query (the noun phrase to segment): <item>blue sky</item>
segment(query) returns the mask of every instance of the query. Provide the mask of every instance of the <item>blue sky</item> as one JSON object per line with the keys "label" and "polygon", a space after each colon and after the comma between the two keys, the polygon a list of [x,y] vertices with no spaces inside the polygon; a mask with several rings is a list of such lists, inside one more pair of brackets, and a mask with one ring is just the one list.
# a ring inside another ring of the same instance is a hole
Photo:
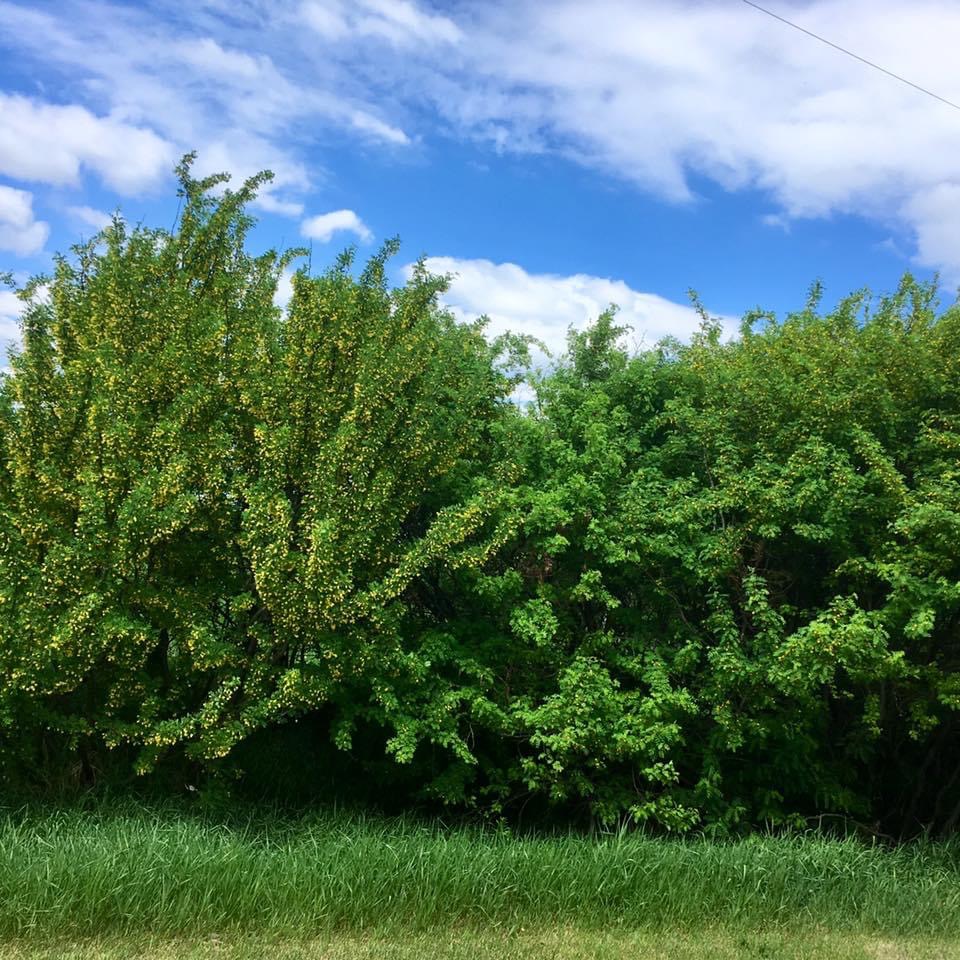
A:
{"label": "blue sky", "polygon": [[[270,166],[277,180],[258,205],[258,245],[313,245],[315,266],[330,262],[341,247],[355,242],[362,257],[394,234],[405,244],[395,270],[423,253],[455,276],[447,302],[464,317],[490,313],[494,327],[529,331],[557,348],[570,324],[581,325],[614,299],[640,342],[689,333],[696,321],[684,295],[695,287],[711,310],[729,318],[757,305],[780,311],[799,306],[812,280],[821,278],[832,300],[863,286],[888,291],[907,268],[924,277],[940,272],[948,295],[960,278],[960,114],[734,0],[555,0],[430,3],[425,0],[225,0],[119,3],[65,0],[25,3],[0,1],[0,267],[22,276],[47,269],[51,254],[92,233],[117,206],[130,221],[170,224],[175,208],[172,167],[182,153],[196,148],[200,172],[225,169],[240,177]],[[960,100],[960,77],[953,66],[960,39],[960,6],[947,0],[769,0],[770,8],[952,99]],[[16,302],[0,292],[0,337],[14,337]]]}

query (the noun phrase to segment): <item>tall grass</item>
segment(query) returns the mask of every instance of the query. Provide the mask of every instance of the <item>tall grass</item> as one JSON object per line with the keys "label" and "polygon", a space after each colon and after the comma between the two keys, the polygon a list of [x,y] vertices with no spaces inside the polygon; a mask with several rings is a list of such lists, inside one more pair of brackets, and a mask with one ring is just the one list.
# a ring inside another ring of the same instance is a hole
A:
{"label": "tall grass", "polygon": [[799,927],[894,934],[960,935],[960,848],[922,844],[888,851],[849,840],[756,838],[732,843],[660,840],[631,835],[595,840],[575,836],[521,837],[499,832],[426,826],[409,821],[336,816],[223,824],[156,809],[0,813],[0,937],[120,935],[146,931],[161,937],[234,930],[309,935],[319,931],[415,929],[454,924],[517,927],[561,923],[588,928],[618,926],[639,929],[716,926],[760,928]]}

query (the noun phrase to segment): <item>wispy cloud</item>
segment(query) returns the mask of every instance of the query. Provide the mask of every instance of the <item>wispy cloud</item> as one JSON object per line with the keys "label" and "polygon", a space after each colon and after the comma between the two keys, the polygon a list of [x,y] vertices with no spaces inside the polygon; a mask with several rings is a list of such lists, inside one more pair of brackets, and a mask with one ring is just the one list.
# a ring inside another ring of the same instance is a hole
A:
{"label": "wispy cloud", "polygon": [[75,205],[67,208],[67,213],[75,220],[98,231],[102,230],[110,224],[112,220],[111,215],[105,212],[86,205]]}
{"label": "wispy cloud", "polygon": [[432,13],[410,0],[332,0],[306,0],[300,7],[300,15],[305,23],[325,39],[339,41],[351,37],[384,39],[397,46],[448,44],[456,43],[463,37],[460,28],[449,17]]}
{"label": "wispy cloud", "polygon": [[0,102],[0,174],[28,182],[76,186],[85,172],[94,174],[109,187],[122,194],[140,193],[167,178],[177,157],[188,149],[198,150],[197,172],[226,170],[240,178],[269,167],[276,176],[259,201],[261,209],[293,217],[302,215],[302,194],[314,187],[323,169],[305,157],[318,129],[350,131],[354,137],[395,147],[409,144],[408,135],[357,90],[341,67],[324,71],[313,34],[308,44],[292,3],[261,9],[257,0],[231,11],[231,17],[214,17],[208,8],[185,8],[173,19],[155,7],[67,0],[52,12],[0,0],[0,43],[33,63],[35,76],[58,81],[75,99],[66,104],[7,94]]}
{"label": "wispy cloud", "polygon": [[[121,194],[142,190],[164,176],[177,152],[197,146],[202,169],[228,169],[242,174],[270,166],[278,178],[260,206],[272,212],[301,217],[305,195],[323,178],[317,146],[332,131],[384,150],[406,150],[432,133],[490,144],[502,152],[558,154],[672,203],[698,203],[696,184],[705,178],[728,191],[761,191],[780,221],[857,214],[912,237],[912,254],[920,262],[960,276],[959,124],[955,111],[745,6],[693,0],[569,0],[460,3],[444,10],[423,0],[247,0],[237,5],[218,0],[173,9],[163,2],[135,5],[98,0],[64,0],[54,8],[0,0],[0,35],[5,54],[31,61],[61,102],[7,95],[0,104],[0,174],[26,182],[73,185],[87,171]],[[799,0],[789,6],[792,19],[954,100],[960,99],[954,60],[960,29],[960,6],[947,0]]]}

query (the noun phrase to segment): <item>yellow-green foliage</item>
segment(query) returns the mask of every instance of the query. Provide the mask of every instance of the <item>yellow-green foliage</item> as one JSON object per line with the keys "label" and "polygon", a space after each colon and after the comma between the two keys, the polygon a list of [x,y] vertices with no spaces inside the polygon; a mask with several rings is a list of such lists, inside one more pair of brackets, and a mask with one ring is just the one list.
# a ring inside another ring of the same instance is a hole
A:
{"label": "yellow-green foliage", "polygon": [[[211,192],[223,178],[193,181],[187,160],[180,169],[184,208],[175,233],[128,228],[119,219],[73,259],[59,259],[46,304],[27,291],[23,346],[2,389],[4,466],[0,479],[0,730],[11,748],[31,745],[31,736],[59,732],[75,744],[135,745],[141,770],[181,744],[197,759],[221,758],[250,733],[330,702],[369,705],[400,732],[410,725],[392,688],[422,668],[401,645],[405,589],[426,566],[475,567],[504,540],[510,513],[490,521],[503,502],[500,468],[477,480],[462,465],[481,453],[509,382],[497,372],[479,327],[457,325],[436,306],[443,282],[417,268],[406,286],[390,293],[383,274],[390,244],[354,279],[348,256],[322,277],[296,273],[292,300],[284,314],[271,303],[279,274],[292,257],[244,252],[249,221],[242,211],[262,177],[214,200]],[[348,742],[351,718],[345,715],[338,736]],[[443,486],[459,470],[457,490]]]}

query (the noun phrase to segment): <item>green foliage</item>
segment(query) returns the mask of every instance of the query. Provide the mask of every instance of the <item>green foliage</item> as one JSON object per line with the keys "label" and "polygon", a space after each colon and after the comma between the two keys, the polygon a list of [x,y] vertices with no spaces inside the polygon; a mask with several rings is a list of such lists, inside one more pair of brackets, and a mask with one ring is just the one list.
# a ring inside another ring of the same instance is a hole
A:
{"label": "green foliage", "polygon": [[612,313],[571,339],[567,360],[538,383],[536,429],[525,431],[521,457],[532,469],[521,490],[523,526],[499,560],[522,579],[498,599],[502,628],[526,643],[488,692],[520,746],[493,783],[503,798],[515,794],[515,779],[560,801],[581,798],[606,822],[622,814],[677,830],[696,825],[723,831],[759,823],[790,825],[823,811],[855,818],[869,830],[955,829],[960,822],[960,699],[960,569],[957,565],[960,369],[960,309],[935,315],[934,289],[906,278],[897,293],[876,306],[859,294],[825,315],[817,314],[818,289],[804,311],[776,324],[747,317],[739,338],[726,344],[709,318],[694,340],[629,357],[618,345]]}
{"label": "green foliage", "polygon": [[[404,288],[390,292],[384,276],[391,243],[354,279],[347,256],[324,276],[295,275],[293,299],[283,315],[272,303],[279,273],[292,257],[244,252],[249,219],[242,210],[262,178],[213,198],[222,178],[191,180],[188,159],[180,169],[184,209],[175,233],[127,227],[118,219],[89,245],[58,261],[47,304],[27,296],[23,344],[3,388],[0,504],[0,735],[12,752],[54,742],[80,748],[85,764],[97,746],[134,748],[141,771],[179,748],[202,762],[222,757],[253,732],[328,704],[337,708],[336,736],[345,745],[358,715],[369,715],[395,730],[394,750],[408,753],[410,737],[449,737],[442,722],[411,714],[397,688],[420,685],[425,663],[404,645],[405,591],[424,569],[441,564],[453,569],[479,565],[504,537],[510,521],[489,519],[505,506],[504,465],[479,470],[509,382],[497,371],[479,327],[459,326],[435,304],[444,283],[418,267]],[[425,695],[417,707],[442,714],[443,704]]]}
{"label": "green foliage", "polygon": [[552,809],[586,821],[725,833],[763,824],[789,828],[830,813],[875,833],[953,832],[960,817],[960,307],[938,310],[935,288],[906,277],[894,295],[876,302],[862,292],[823,313],[815,286],[804,309],[779,321],[756,310],[729,342],[706,313],[694,339],[630,355],[612,309],[569,339],[569,352],[547,371],[526,373],[532,403],[507,402],[529,365],[528,339],[485,340],[482,323],[460,325],[437,304],[446,283],[418,266],[399,290],[385,281],[391,242],[358,274],[349,255],[317,278],[299,270],[286,311],[272,305],[278,276],[296,254],[248,254],[246,206],[263,177],[231,193],[219,177],[193,181],[188,157],[179,170],[184,207],[175,232],[128,228],[119,218],[92,243],[59,260],[44,301],[37,280],[24,291],[23,343],[0,390],[0,740],[7,771],[17,763],[40,781],[77,749],[82,780],[109,779],[113,771],[183,769],[242,777],[254,748],[283,753],[284,731],[302,719],[393,794],[513,816]]}

